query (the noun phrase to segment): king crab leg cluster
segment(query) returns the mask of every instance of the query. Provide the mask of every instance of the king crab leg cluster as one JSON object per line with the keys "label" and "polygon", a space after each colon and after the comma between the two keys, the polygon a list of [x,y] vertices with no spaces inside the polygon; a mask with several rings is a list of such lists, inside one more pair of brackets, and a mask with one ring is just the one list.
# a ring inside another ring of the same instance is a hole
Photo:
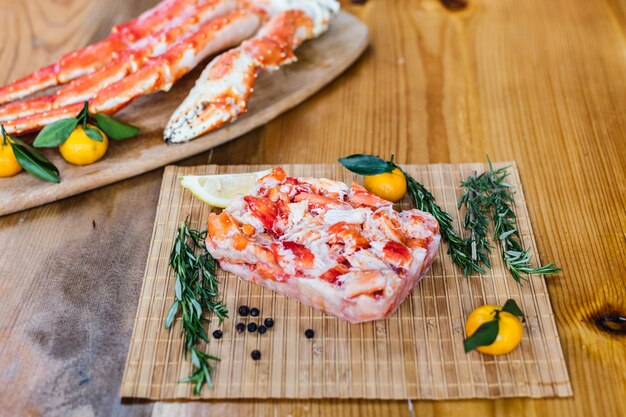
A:
{"label": "king crab leg cluster", "polygon": [[[22,133],[37,130],[60,119],[74,116],[82,107],[81,101],[87,99],[90,103],[90,112],[114,113],[141,95],[162,89],[166,91],[180,78],[208,56],[226,48],[236,45],[256,32],[261,23],[259,16],[255,13],[242,9],[238,10],[238,0],[207,0],[196,5],[192,11],[174,23],[147,37],[119,53],[120,57],[97,71],[83,76],[63,87],[55,94],[27,101],[23,107],[20,103],[11,103],[0,108],[0,118],[9,134]],[[131,56],[137,57],[135,66],[124,59]],[[22,117],[10,118],[17,112],[27,113]]]}
{"label": "king crab leg cluster", "polygon": [[131,44],[128,48],[116,52],[109,63],[90,73],[77,78],[62,87],[55,93],[8,104],[0,108],[0,121],[4,122],[10,120],[21,118],[91,99],[101,90],[118,81],[142,67],[150,58],[164,53],[178,41],[187,38],[189,34],[197,32],[202,24],[223,15],[236,9],[236,0],[211,0],[200,4],[184,15],[176,19],[170,24],[151,35]]}
{"label": "king crab leg cluster", "polygon": [[143,13],[136,18],[126,23],[114,26],[108,37],[92,45],[65,55],[56,63],[41,69],[0,88],[0,104],[21,99],[46,88],[65,83],[80,76],[90,73],[106,64],[115,52],[128,47],[131,43],[136,42],[163,28],[176,16],[192,10],[200,0],[164,0],[153,8]]}
{"label": "king crab leg cluster", "polygon": [[[0,100],[22,97],[34,91],[72,79],[74,80],[52,94],[0,106],[0,120],[9,134],[18,134],[37,130],[60,119],[73,116],[81,110],[83,101],[88,101],[91,113],[115,113],[140,96],[157,91],[168,91],[175,82],[210,55],[245,41],[241,46],[218,57],[203,74],[189,96],[199,98],[205,112],[185,111],[185,106],[198,106],[189,97],[171,119],[175,120],[182,114],[186,130],[170,120],[166,137],[173,142],[186,141],[204,132],[216,128],[244,111],[257,73],[262,68],[273,69],[295,60],[293,50],[304,41],[322,33],[327,29],[330,16],[339,9],[335,0],[165,0],[158,6],[132,21],[113,30],[108,39],[68,55],[55,65],[53,73],[45,82],[27,84],[26,80],[43,79],[41,70],[0,90]],[[228,109],[229,117],[221,116],[221,123],[206,123],[205,114],[221,112],[219,99],[230,100],[227,104],[237,103]],[[91,56],[95,61],[78,70],[75,63]],[[96,58],[95,50],[104,50],[104,58],[112,54],[113,59]],[[198,91],[208,87],[208,100]],[[229,66],[229,59],[235,60],[234,65]],[[196,123],[189,120],[197,114]],[[245,42],[258,31],[257,36]],[[208,80],[209,75],[216,77]]]}
{"label": "king crab leg cluster", "polygon": [[[175,82],[192,69],[205,57],[240,42],[242,38],[250,36],[257,28],[260,22],[259,17],[255,14],[245,10],[236,10],[224,16],[201,25],[200,29],[188,37],[177,42],[163,54],[149,58],[138,70],[96,92],[89,100],[89,110],[93,113],[114,113],[129,104],[138,97],[159,90],[168,91]],[[21,118],[8,121],[5,126],[8,133],[37,130],[54,121],[75,115],[83,105],[79,102]]]}

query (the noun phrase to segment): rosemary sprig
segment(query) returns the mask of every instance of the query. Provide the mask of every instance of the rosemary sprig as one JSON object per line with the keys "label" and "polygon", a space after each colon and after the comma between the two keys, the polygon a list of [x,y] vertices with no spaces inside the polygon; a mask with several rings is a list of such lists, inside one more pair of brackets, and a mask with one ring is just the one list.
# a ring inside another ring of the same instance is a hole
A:
{"label": "rosemary sprig", "polygon": [[[194,393],[199,394],[203,385],[206,384],[212,387],[212,383],[210,375],[211,368],[210,361],[219,361],[219,358],[205,353],[197,347],[201,340],[208,342],[208,337],[204,329],[204,324],[209,321],[203,316],[203,312],[212,312],[218,317],[220,324],[228,315],[227,308],[219,298],[216,274],[216,261],[205,250],[204,241],[206,237],[206,231],[202,232],[189,228],[186,220],[178,229],[170,256],[170,265],[175,273],[175,299],[166,318],[165,327],[169,328],[180,310],[185,355],[191,352],[193,371],[191,375],[179,382],[191,382],[195,384]],[[196,254],[198,248],[200,253]]]}
{"label": "rosemary sprig", "polygon": [[450,256],[453,262],[461,268],[464,272],[474,268],[474,262],[467,249],[466,241],[456,233],[454,229],[452,216],[444,210],[437,204],[434,196],[421,184],[403,170],[406,179],[408,192],[417,209],[428,212],[439,222],[441,238],[448,244],[448,248],[447,252]]}
{"label": "rosemary sprig", "polygon": [[525,278],[521,274],[552,274],[561,271],[554,262],[544,266],[532,267],[530,262],[532,257],[528,250],[524,250],[521,241],[521,237],[515,223],[516,215],[512,208],[514,201],[511,185],[505,181],[509,174],[506,166],[495,171],[489,159],[489,171],[482,174],[477,179],[481,189],[488,193],[484,206],[491,211],[494,228],[494,240],[499,241],[503,260],[507,268],[511,273],[514,279],[519,283]]}
{"label": "rosemary sprig", "polygon": [[489,258],[492,247],[487,238],[488,234],[488,224],[489,220],[486,210],[486,197],[477,177],[475,170],[469,177],[461,182],[461,187],[466,190],[459,200],[458,207],[460,208],[464,206],[466,210],[463,222],[463,229],[470,231],[466,239],[466,250],[471,256],[472,262],[468,263],[463,272],[466,277],[474,272],[481,273],[485,273],[486,271],[481,264],[490,269],[491,265]]}

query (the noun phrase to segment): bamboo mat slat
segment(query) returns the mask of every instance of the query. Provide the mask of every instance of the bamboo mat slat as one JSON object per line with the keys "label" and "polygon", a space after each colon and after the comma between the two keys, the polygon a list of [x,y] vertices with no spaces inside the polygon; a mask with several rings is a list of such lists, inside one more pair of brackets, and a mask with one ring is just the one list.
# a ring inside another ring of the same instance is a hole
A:
{"label": "bamboo mat slat", "polygon": [[[141,294],[121,388],[121,396],[155,399],[198,398],[308,398],[439,399],[572,396],[572,391],[548,294],[543,276],[533,276],[522,286],[517,285],[506,271],[496,249],[491,259],[494,268],[482,277],[464,278],[445,253],[447,245],[443,243],[430,271],[394,315],[383,321],[353,325],[329,316],[219,270],[221,290],[232,317],[222,325],[224,336],[219,340],[213,339],[204,347],[207,352],[222,359],[213,372],[214,389],[204,388],[201,397],[193,396],[192,385],[176,382],[190,374],[191,362],[183,357],[179,318],[170,331],[164,328],[165,317],[174,298],[174,276],[168,268],[168,259],[176,228],[188,217],[192,227],[203,229],[211,209],[178,185],[177,176],[187,174],[231,173],[262,170],[269,166],[211,166],[169,167],[165,170]],[[475,352],[463,352],[464,320],[473,309],[484,304],[502,304],[508,297],[517,300],[527,317],[522,343],[513,353],[500,357],[485,356]],[[447,211],[455,215],[457,224],[462,218],[455,204],[461,192],[457,184],[474,169],[481,171],[487,168],[482,164],[408,165],[408,172],[429,188]],[[495,166],[511,165],[511,182],[514,187],[517,221],[525,246],[532,250],[536,263],[539,259],[518,172],[514,163],[499,163]],[[261,317],[275,318],[275,326],[262,336],[255,332],[238,334],[234,328],[240,320],[235,311],[240,304],[260,307]],[[284,165],[289,175],[323,177],[349,182],[359,179],[338,165]],[[262,359],[255,363],[249,356],[254,348],[262,352]],[[308,340],[303,334],[308,327],[316,330],[315,338]],[[411,208],[406,198],[399,204],[401,209]],[[208,335],[217,327],[216,320],[208,326]]]}

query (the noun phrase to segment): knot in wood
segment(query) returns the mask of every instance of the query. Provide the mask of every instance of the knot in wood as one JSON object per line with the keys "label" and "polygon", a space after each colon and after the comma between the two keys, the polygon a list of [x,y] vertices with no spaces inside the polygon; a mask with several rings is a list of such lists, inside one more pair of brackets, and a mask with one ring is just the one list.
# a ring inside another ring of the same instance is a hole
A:
{"label": "knot in wood", "polygon": [[599,317],[596,321],[597,326],[602,330],[609,333],[615,334],[626,335],[626,318],[624,315],[616,314],[611,314],[611,315]]}
{"label": "knot in wood", "polygon": [[461,11],[467,8],[468,4],[469,4],[469,0],[440,0],[441,3],[447,10],[455,12]]}

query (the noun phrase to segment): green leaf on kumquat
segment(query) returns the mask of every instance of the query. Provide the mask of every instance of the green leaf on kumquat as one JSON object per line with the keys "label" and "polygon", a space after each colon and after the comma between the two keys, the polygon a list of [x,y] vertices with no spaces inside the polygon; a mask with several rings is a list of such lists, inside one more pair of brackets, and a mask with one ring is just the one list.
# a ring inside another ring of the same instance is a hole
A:
{"label": "green leaf on kumquat", "polygon": [[486,346],[490,345],[494,343],[498,335],[499,329],[499,323],[497,319],[492,320],[494,321],[484,322],[471,336],[464,340],[464,349],[466,353],[470,352],[480,346]]}
{"label": "green leaf on kumquat", "polygon": [[91,115],[99,128],[112,139],[119,140],[130,138],[135,136],[139,133],[139,128],[135,126],[122,122],[108,115],[101,113],[96,114]]}
{"label": "green leaf on kumquat", "polygon": [[522,318],[522,321],[526,321],[523,313],[520,308],[517,304],[513,299],[508,299],[505,303],[502,309],[502,311],[515,315]]}
{"label": "green leaf on kumquat", "polygon": [[87,136],[91,139],[99,142],[103,142],[104,138],[99,130],[94,128],[88,127],[87,128],[83,130]]}
{"label": "green leaf on kumquat", "polygon": [[341,158],[338,161],[348,170],[357,174],[367,176],[381,174],[387,172],[391,172],[395,167],[392,162],[388,162],[374,155],[362,154],[354,154],[347,157]]}
{"label": "green leaf on kumquat", "polygon": [[45,126],[38,134],[33,143],[34,147],[56,147],[64,143],[78,124],[78,120],[74,118],[65,118],[67,119],[62,119]]}
{"label": "green leaf on kumquat", "polygon": [[59,183],[59,172],[55,165],[29,145],[17,138],[12,138],[12,142],[9,142],[13,150],[15,156],[19,164],[28,172],[40,179],[55,183]]}

